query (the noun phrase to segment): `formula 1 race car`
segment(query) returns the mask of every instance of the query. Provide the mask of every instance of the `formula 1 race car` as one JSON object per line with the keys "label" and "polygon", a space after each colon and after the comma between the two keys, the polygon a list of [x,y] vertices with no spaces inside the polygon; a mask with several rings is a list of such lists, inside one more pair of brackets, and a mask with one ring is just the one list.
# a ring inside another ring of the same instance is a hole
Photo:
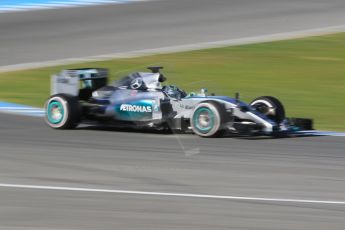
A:
{"label": "formula 1 race car", "polygon": [[120,127],[132,127],[151,128],[159,130],[167,129],[182,132],[191,132],[203,137],[216,137],[228,132],[237,134],[256,135],[278,135],[295,132],[297,130],[312,130],[312,119],[286,119],[283,104],[276,98],[269,96],[262,96],[255,99],[249,104],[240,101],[237,93],[235,98],[224,96],[207,95],[207,90],[203,89],[198,93],[187,93],[176,86],[170,85],[161,86],[166,79],[160,71],[161,67],[149,67],[150,72],[135,72],[107,86],[108,76],[108,70],[97,68],[75,69],[64,70],[59,74],[52,76],[52,95],[45,104],[46,113],[45,120],[50,127],[57,129],[74,129],[78,124],[91,122]]}

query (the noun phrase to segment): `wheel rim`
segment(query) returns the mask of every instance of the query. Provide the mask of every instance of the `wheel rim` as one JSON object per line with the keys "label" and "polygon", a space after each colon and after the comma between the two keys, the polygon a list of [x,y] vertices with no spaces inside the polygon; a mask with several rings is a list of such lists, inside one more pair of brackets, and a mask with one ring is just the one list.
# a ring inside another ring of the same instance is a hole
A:
{"label": "wheel rim", "polygon": [[275,116],[276,114],[276,108],[272,107],[270,107],[267,105],[263,103],[257,103],[253,105],[256,109],[258,111],[263,114],[267,116]]}
{"label": "wheel rim", "polygon": [[260,112],[266,115],[275,115],[270,113],[273,113],[271,112],[269,107],[266,105],[262,103],[259,103],[255,105],[255,108]]}
{"label": "wheel rim", "polygon": [[214,126],[215,118],[213,111],[212,111],[208,108],[199,108],[195,113],[193,120],[194,125],[198,131],[202,133],[206,133],[210,131]]}
{"label": "wheel rim", "polygon": [[62,103],[58,101],[51,101],[48,106],[47,111],[47,117],[49,122],[53,124],[57,124],[61,122],[63,120],[64,116],[64,111]]}

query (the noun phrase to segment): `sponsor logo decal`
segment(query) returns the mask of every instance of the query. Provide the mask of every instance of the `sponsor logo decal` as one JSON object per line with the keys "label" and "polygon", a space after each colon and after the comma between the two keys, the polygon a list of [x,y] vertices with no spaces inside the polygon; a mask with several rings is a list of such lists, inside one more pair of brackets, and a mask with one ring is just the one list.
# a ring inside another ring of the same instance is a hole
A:
{"label": "sponsor logo decal", "polygon": [[63,79],[59,78],[55,80],[57,81],[55,82],[60,83],[66,83],[64,84],[69,83],[69,80],[67,79]]}
{"label": "sponsor logo decal", "polygon": [[180,107],[184,109],[193,109],[196,107],[191,105],[180,104]]}
{"label": "sponsor logo decal", "polygon": [[153,109],[153,104],[154,104],[153,100],[147,99],[141,99],[143,100],[132,101],[125,103],[115,105],[115,110],[117,119],[121,120],[136,121],[141,121],[148,120],[152,119]]}
{"label": "sponsor logo decal", "polygon": [[121,104],[120,109],[120,111],[132,112],[143,113],[151,113],[152,111],[152,107],[150,106],[133,105],[130,104]]}

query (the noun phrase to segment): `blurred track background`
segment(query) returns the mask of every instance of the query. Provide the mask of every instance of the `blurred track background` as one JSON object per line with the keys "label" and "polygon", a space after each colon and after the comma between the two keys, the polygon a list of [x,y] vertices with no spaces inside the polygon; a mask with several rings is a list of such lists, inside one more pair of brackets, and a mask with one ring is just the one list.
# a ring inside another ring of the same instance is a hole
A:
{"label": "blurred track background", "polygon": [[46,10],[0,14],[0,66],[74,58],[117,53],[127,53],[132,51],[152,49],[205,42],[212,42],[221,40],[240,39],[251,37],[334,26],[345,25],[345,4],[343,0],[301,0],[297,1],[275,0],[211,0],[155,0],[157,1],[139,2],[128,4],[105,5],[90,7],[70,8],[55,10]]}

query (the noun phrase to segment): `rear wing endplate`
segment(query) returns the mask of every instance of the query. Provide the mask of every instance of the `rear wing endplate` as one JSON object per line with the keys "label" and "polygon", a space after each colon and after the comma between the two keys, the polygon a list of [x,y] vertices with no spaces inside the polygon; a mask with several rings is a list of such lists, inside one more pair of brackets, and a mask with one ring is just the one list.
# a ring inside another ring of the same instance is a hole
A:
{"label": "rear wing endplate", "polygon": [[87,68],[85,69],[70,69],[61,71],[59,74],[55,74],[51,76],[51,95],[63,93],[63,94],[67,94],[75,96],[78,96],[80,88],[90,88],[91,90],[95,90],[105,85],[106,85],[108,76],[108,70],[99,68]]}

